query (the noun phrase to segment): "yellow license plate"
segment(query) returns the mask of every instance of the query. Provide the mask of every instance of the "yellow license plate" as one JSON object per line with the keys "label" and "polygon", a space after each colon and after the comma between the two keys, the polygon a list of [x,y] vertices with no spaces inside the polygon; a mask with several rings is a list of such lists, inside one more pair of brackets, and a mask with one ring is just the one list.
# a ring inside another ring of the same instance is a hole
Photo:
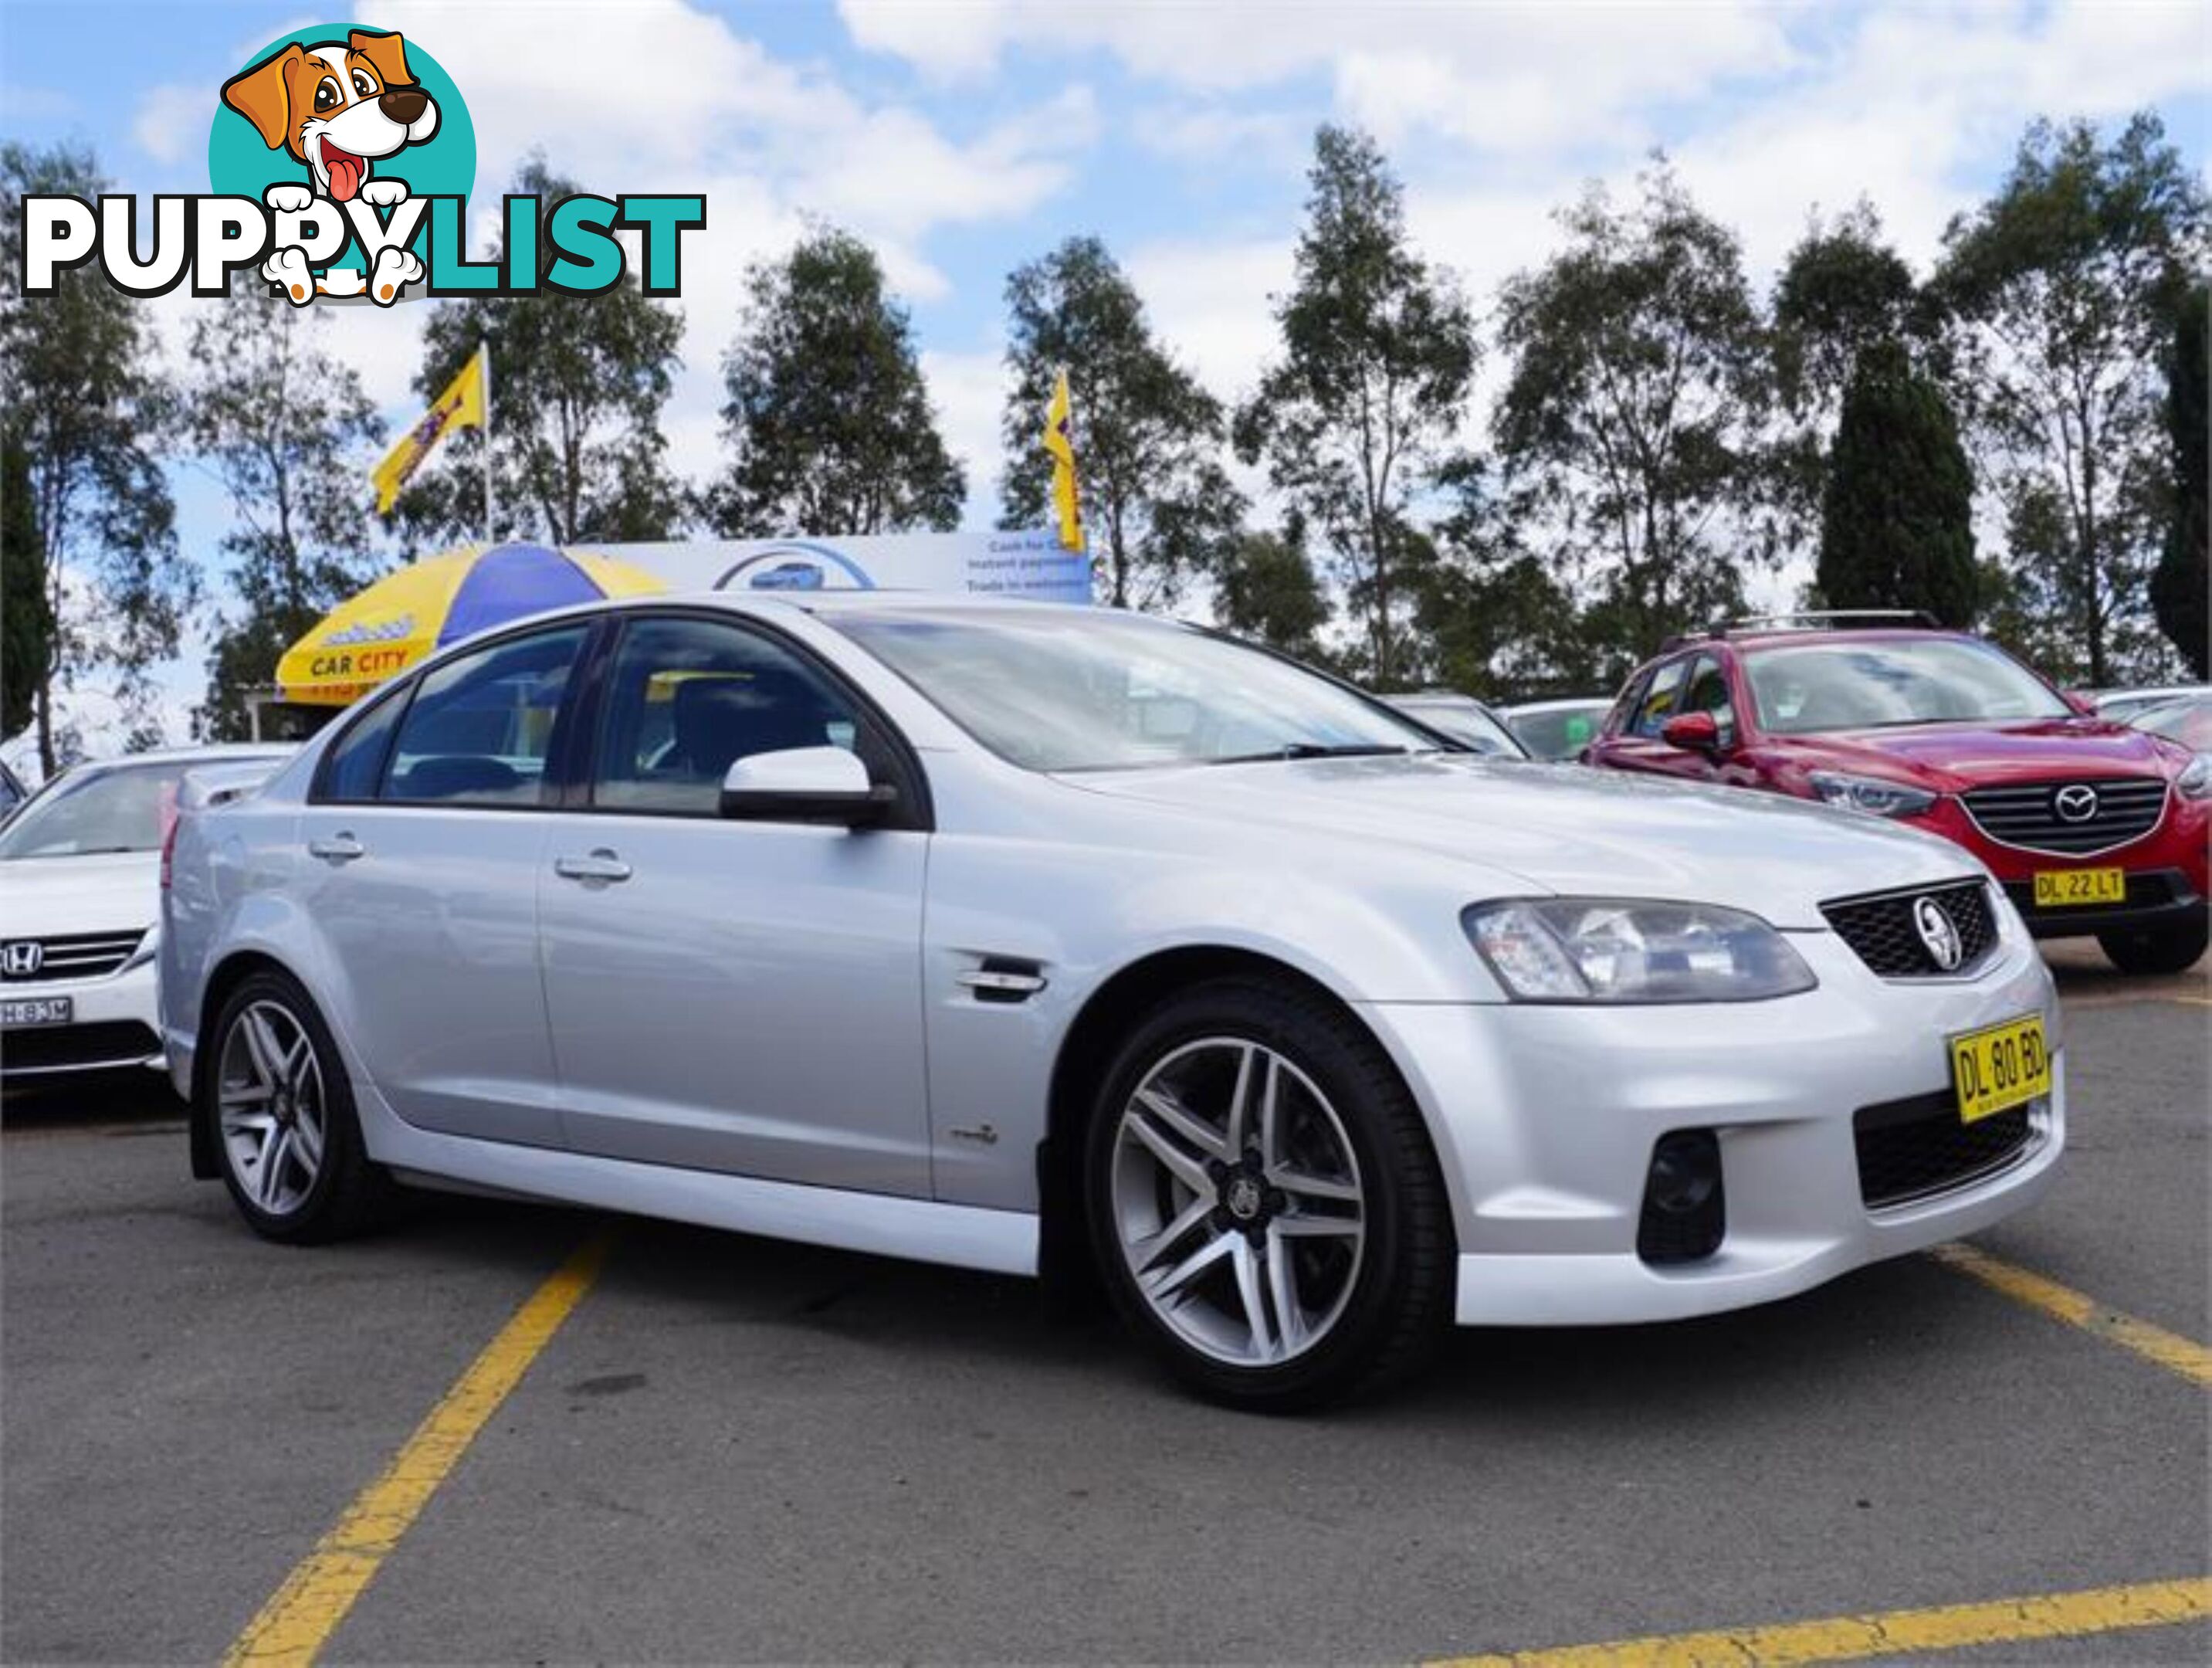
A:
{"label": "yellow license plate", "polygon": [[2063,907],[2125,902],[2127,894],[2126,872],[2121,867],[2111,867],[2037,872],[2033,877],[2033,902],[2037,907]]}
{"label": "yellow license plate", "polygon": [[1950,1038],[1954,1081],[1961,1123],[1971,1123],[2050,1093],[2052,1068],[2040,1017],[2027,1016]]}

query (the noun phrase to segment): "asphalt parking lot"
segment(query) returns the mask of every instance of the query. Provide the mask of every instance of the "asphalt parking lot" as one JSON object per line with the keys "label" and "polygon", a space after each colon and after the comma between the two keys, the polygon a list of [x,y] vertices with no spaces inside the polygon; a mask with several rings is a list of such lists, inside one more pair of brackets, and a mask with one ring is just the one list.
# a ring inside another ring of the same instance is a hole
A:
{"label": "asphalt parking lot", "polygon": [[218,1659],[243,1640],[255,1657],[405,1661],[838,1659],[1409,1660],[1719,1632],[1583,1661],[1832,1659],[2193,1663],[2212,1659],[2207,1409],[2212,1409],[2208,977],[2125,983],[2070,946],[2059,951],[2075,1104],[2071,1163],[2043,1205],[1979,1239],[1972,1264],[1921,1257],[1867,1269],[1787,1305],[1666,1328],[1456,1335],[1435,1373],[1385,1403],[1318,1420],[1241,1418],[1183,1399],[1156,1379],[1108,1322],[1054,1316],[1029,1284],[558,1209],[433,1197],[373,1240],[290,1251],[252,1239],[217,1186],[188,1179],[179,1115],[151,1084],[8,1102],[0,1147],[0,1654],[10,1662]]}

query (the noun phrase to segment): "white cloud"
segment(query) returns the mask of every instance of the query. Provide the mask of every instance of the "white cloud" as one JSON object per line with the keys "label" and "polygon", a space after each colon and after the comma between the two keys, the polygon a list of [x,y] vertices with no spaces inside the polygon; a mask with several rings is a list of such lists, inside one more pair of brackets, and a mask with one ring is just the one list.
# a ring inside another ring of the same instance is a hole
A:
{"label": "white cloud", "polygon": [[1225,400],[1233,400],[1251,391],[1266,363],[1280,352],[1272,298],[1288,290],[1292,278],[1292,242],[1286,230],[1282,235],[1219,240],[1163,240],[1138,247],[1125,262],[1160,339],[1182,362],[1191,366],[1211,391]]}
{"label": "white cloud", "polygon": [[161,163],[176,163],[206,147],[212,114],[204,87],[170,83],[155,87],[141,100],[131,129],[134,140],[143,151]]}
{"label": "white cloud", "polygon": [[1000,428],[1006,388],[1002,346],[970,352],[924,351],[921,365],[928,384],[940,434],[965,469],[969,522],[986,526],[995,520],[999,506],[998,485],[1003,459]]}

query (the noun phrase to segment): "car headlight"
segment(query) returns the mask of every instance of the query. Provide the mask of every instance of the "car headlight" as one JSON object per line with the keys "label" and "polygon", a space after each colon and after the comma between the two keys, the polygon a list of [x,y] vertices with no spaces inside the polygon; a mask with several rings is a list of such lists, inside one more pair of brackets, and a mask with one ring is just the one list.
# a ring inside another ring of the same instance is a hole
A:
{"label": "car headlight", "polygon": [[2184,798],[2196,801],[2212,796],[2212,753],[2198,752],[2174,781],[2174,788]]}
{"label": "car headlight", "polygon": [[1932,807],[1939,796],[1933,792],[1879,778],[1818,770],[1809,773],[1809,782],[1820,799],[1830,805],[1887,818],[1917,815]]}
{"label": "car headlight", "polygon": [[1563,898],[1510,901],[1473,906],[1462,913],[1462,925],[1473,945],[1510,995],[1517,1001],[1545,1002],[1662,1003],[1745,1001],[1788,995],[1815,988],[1814,974],[1781,934],[1754,915],[1713,906],[1633,900]]}

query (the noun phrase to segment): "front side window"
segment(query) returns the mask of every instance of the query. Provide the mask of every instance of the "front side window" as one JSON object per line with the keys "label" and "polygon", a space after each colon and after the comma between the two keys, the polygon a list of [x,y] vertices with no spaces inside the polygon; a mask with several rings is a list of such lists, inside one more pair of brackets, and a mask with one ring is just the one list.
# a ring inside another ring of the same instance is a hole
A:
{"label": "front side window", "polygon": [[825,674],[774,641],[735,625],[699,618],[645,618],[627,624],[607,682],[591,787],[591,801],[598,809],[709,816],[718,813],[722,782],[731,764],[742,758],[790,749],[836,746],[858,752],[879,779],[884,773],[881,751],[853,703]]}
{"label": "front side window", "polygon": [[1085,608],[993,612],[917,608],[830,614],[827,621],[901,675],[988,748],[1018,766],[1048,771],[1124,769],[1161,764],[1210,764],[1339,754],[1395,754],[1437,751],[1431,736],[1379,705],[1292,663],[1226,639],[1115,611]]}
{"label": "front side window", "polygon": [[1924,638],[1846,642],[1766,648],[1747,652],[1744,663],[1759,727],[1771,734],[1787,735],[1957,721],[1996,721],[2063,718],[2071,711],[2056,693],[1999,649],[1971,639],[1929,636]]}
{"label": "front side window", "polygon": [[500,807],[539,804],[556,717],[587,628],[578,624],[503,641],[447,663],[424,676],[399,726],[380,797],[392,801]]}
{"label": "front side window", "polygon": [[1679,702],[1687,663],[1680,658],[1656,669],[1645,691],[1629,729],[1637,736],[1656,739],[1665,723],[1680,711]]}
{"label": "front side window", "polygon": [[1680,710],[1684,714],[1704,712],[1711,715],[1722,737],[1731,735],[1734,726],[1732,699],[1725,669],[1713,654],[1701,654],[1690,674],[1681,700]]}

